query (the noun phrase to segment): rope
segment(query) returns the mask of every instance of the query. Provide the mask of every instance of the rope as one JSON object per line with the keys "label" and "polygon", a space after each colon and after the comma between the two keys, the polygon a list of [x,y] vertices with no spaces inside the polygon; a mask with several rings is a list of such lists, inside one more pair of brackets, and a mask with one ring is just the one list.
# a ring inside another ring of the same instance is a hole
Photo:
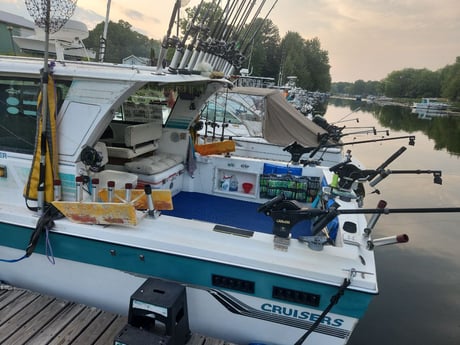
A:
{"label": "rope", "polygon": [[308,330],[302,337],[300,337],[294,345],[301,345],[307,338],[310,334],[314,332],[314,331],[323,320],[325,317],[330,311],[335,304],[337,304],[340,299],[351,282],[351,278],[345,278],[337,293],[337,294],[331,297],[330,303],[320,316]]}

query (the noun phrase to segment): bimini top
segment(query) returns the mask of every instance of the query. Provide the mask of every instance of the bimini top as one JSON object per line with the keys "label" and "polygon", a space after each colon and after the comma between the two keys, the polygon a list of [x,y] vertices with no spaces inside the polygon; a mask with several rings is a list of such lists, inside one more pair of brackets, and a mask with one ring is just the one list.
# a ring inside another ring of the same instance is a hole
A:
{"label": "bimini top", "polygon": [[[287,146],[295,141],[306,147],[314,147],[318,146],[318,134],[324,134],[326,131],[307,118],[288,103],[284,96],[279,90],[263,88],[243,87],[236,87],[229,91],[229,97],[236,102],[239,97],[241,103],[248,107],[253,107],[255,111],[260,117],[260,121],[262,121],[262,137],[270,143],[282,146]],[[252,100],[247,99],[252,98]]]}

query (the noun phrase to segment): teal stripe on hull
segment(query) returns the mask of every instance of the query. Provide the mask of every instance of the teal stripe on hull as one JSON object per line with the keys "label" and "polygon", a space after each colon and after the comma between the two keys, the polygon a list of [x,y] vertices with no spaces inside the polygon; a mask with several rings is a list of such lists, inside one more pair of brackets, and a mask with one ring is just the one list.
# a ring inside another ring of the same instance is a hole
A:
{"label": "teal stripe on hull", "polygon": [[[330,302],[330,298],[337,293],[338,287],[308,281],[276,274],[239,267],[223,263],[212,262],[194,258],[131,247],[118,244],[87,239],[51,232],[50,239],[54,256],[69,260],[116,269],[143,275],[157,277],[208,288],[216,288],[212,283],[211,275],[216,274],[255,282],[255,291],[249,295],[273,301],[279,303],[296,304],[272,298],[272,287],[276,286],[321,295],[320,306],[316,307],[297,304],[301,307],[324,310]],[[373,295],[351,290],[346,290],[345,295],[333,309],[334,313],[356,318],[360,318],[364,314]],[[1,223],[0,228],[0,245],[20,249],[26,249],[32,230],[27,228]],[[36,248],[35,253],[45,254],[44,240],[43,235]]]}

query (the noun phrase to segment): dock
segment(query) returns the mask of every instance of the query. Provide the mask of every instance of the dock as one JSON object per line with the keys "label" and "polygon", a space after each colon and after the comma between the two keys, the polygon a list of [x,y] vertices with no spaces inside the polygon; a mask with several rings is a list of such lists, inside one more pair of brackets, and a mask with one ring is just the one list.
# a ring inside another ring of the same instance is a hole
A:
{"label": "dock", "polygon": [[[100,309],[68,301],[27,290],[0,284],[0,344],[11,345],[64,345],[68,344],[77,345],[113,345],[116,337],[127,323],[128,317],[107,312]],[[186,345],[237,345],[225,341],[193,333]]]}

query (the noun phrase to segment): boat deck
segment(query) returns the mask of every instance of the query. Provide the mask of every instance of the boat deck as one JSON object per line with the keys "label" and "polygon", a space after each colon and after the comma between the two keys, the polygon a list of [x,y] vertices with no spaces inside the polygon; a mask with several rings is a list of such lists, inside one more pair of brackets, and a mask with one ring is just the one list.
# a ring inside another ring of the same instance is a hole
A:
{"label": "boat deck", "polygon": [[[22,289],[0,284],[0,344],[9,344],[50,345],[57,344],[61,345],[70,344],[75,345],[79,344],[84,345],[112,345],[116,336],[127,323],[127,317],[111,313],[95,308]],[[236,345],[231,343],[197,334],[193,334],[187,345]]]}

